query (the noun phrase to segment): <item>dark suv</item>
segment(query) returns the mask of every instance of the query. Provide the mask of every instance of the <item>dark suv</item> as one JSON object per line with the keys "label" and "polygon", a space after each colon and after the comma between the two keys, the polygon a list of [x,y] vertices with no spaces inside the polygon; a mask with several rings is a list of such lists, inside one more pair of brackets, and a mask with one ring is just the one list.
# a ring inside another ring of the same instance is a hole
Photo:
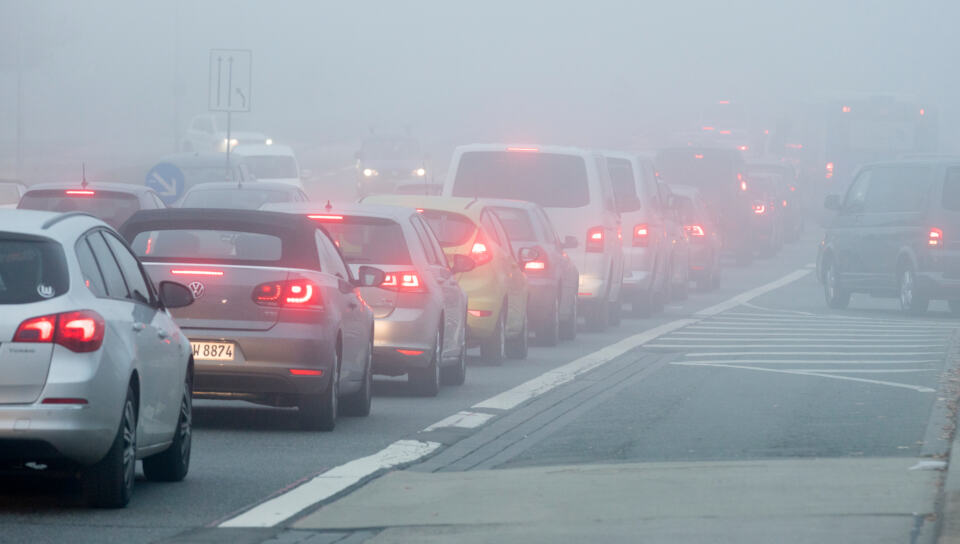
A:
{"label": "dark suv", "polygon": [[838,211],[820,246],[817,263],[818,276],[823,284],[826,301],[831,308],[847,307],[852,293],[865,293],[875,296],[898,297],[903,311],[912,315],[925,312],[931,299],[947,299],[953,314],[960,314],[960,158],[950,159],[896,161],[867,165],[858,171],[845,195],[827,195],[824,207]]}

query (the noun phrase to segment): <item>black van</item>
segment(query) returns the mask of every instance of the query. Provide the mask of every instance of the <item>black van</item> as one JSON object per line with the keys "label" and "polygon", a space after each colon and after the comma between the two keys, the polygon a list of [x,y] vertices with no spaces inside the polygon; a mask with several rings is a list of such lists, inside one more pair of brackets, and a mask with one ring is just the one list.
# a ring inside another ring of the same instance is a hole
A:
{"label": "black van", "polygon": [[824,207],[838,212],[827,230],[818,252],[817,271],[824,288],[826,303],[832,308],[845,308],[852,293],[865,293],[875,296],[899,297],[902,311],[911,314],[923,314],[931,299],[947,299],[952,313],[960,315],[960,158],[951,159],[907,160],[869,164],[857,172],[845,195],[827,195]]}

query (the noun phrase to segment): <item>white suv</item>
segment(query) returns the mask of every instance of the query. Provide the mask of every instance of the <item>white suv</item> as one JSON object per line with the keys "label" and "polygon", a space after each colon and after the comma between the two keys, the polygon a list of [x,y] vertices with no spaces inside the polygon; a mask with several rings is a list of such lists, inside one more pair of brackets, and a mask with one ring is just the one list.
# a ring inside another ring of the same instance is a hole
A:
{"label": "white suv", "polygon": [[601,331],[611,324],[618,325],[620,318],[623,263],[621,221],[617,210],[605,158],[600,153],[569,147],[496,144],[474,144],[458,147],[455,151],[442,194],[446,196],[502,198],[535,202],[545,209],[564,242],[567,253],[579,271],[579,304],[589,330]]}
{"label": "white suv", "polygon": [[179,284],[164,281],[156,290],[135,256],[113,229],[88,214],[12,210],[0,212],[0,329],[0,467],[37,463],[54,470],[80,468],[88,502],[98,507],[122,507],[128,503],[134,484],[136,459],[143,459],[144,474],[151,481],[178,481],[186,477],[190,460],[192,358],[189,343],[166,309],[192,303],[191,291]]}

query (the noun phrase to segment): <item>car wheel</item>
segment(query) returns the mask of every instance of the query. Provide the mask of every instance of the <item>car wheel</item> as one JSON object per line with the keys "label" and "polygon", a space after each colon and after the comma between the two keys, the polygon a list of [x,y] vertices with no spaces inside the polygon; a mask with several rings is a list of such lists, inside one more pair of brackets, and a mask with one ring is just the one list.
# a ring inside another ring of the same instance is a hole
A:
{"label": "car wheel", "polygon": [[441,373],[442,347],[442,337],[440,329],[436,331],[433,353],[427,368],[421,369],[411,369],[408,373],[408,381],[419,396],[433,397],[437,395],[440,389]]}
{"label": "car wheel", "polygon": [[[441,383],[444,385],[459,386],[464,384],[467,371],[467,366],[466,362],[467,352],[466,340],[465,335],[461,335],[462,339],[460,345],[460,349],[457,364],[450,366],[441,367]],[[466,323],[466,317],[463,322]]]}
{"label": "car wheel", "polygon": [[305,395],[301,396],[298,407],[301,427],[306,430],[324,431],[328,432],[334,430],[339,410],[339,388],[341,356],[338,352],[334,354],[334,363],[331,367],[331,374],[330,379],[324,391],[318,394]]}
{"label": "car wheel", "polygon": [[187,474],[189,469],[192,440],[192,377],[188,374],[185,379],[176,431],[173,441],[168,449],[161,453],[144,459],[143,468],[146,479],[152,481],[163,481],[170,482],[183,480]]}
{"label": "car wheel", "polygon": [[365,362],[363,381],[360,389],[356,392],[344,397],[342,401],[342,411],[343,415],[353,417],[364,417],[369,416],[371,410],[372,400],[372,374],[372,363],[373,343],[371,339],[368,346],[367,355]]}
{"label": "car wheel", "polygon": [[486,362],[496,365],[501,365],[506,357],[505,310],[507,309],[505,303],[499,312],[499,316],[492,335],[488,338],[482,341],[480,345],[481,357]]}
{"label": "car wheel", "polygon": [[526,359],[528,355],[528,339],[529,335],[528,328],[528,317],[525,313],[521,332],[516,336],[508,339],[506,343],[506,356],[511,359]]}
{"label": "car wheel", "polygon": [[836,309],[844,309],[849,305],[851,293],[840,285],[839,273],[835,265],[832,260],[827,260],[824,266],[824,292],[825,300],[829,308]]}
{"label": "car wheel", "polygon": [[535,333],[538,343],[543,346],[554,346],[558,344],[560,337],[560,332],[561,322],[559,313],[560,311],[560,305],[559,300],[554,299],[552,306],[548,311],[548,316],[546,322],[542,324]]}
{"label": "car wheel", "polygon": [[899,291],[900,307],[903,312],[912,315],[920,315],[926,312],[929,305],[929,299],[921,293],[917,284],[915,271],[911,265],[904,265],[899,274]]}
{"label": "car wheel", "polygon": [[585,308],[585,329],[590,332],[602,332],[606,330],[608,326],[609,314],[608,304],[606,294],[604,296],[589,302]]}
{"label": "car wheel", "polygon": [[103,458],[84,472],[83,477],[84,490],[88,503],[92,506],[100,508],[121,508],[127,505],[132,495],[136,473],[137,429],[137,406],[135,393],[132,387],[128,386],[119,427],[111,447]]}
{"label": "car wheel", "polygon": [[569,316],[561,321],[560,326],[560,338],[563,340],[571,340],[576,339],[578,323],[578,303],[576,294],[573,294],[573,301]]}

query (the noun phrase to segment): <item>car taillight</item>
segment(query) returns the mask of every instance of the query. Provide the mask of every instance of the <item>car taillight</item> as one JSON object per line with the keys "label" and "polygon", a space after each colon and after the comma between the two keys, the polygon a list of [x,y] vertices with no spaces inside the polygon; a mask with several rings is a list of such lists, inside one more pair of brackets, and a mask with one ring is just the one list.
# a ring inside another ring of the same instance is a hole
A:
{"label": "car taillight", "polygon": [[758,215],[763,215],[766,211],[766,205],[762,202],[755,202],[752,207],[754,213]]}
{"label": "car taillight", "polygon": [[476,266],[479,266],[488,263],[492,261],[493,255],[483,237],[482,235],[477,237],[477,238],[471,249],[470,256],[475,262]]}
{"label": "car taillight", "polygon": [[693,224],[695,225],[685,225],[684,228],[688,235],[692,237],[705,237],[705,231],[701,225]]}
{"label": "car taillight", "polygon": [[943,247],[943,233],[941,229],[937,228],[931,228],[928,234],[928,247]]}
{"label": "car taillight", "polygon": [[588,228],[586,239],[585,250],[588,252],[602,253],[604,250],[604,228],[600,226]]}
{"label": "car taillight", "polygon": [[289,281],[271,282],[258,285],[254,290],[252,298],[255,303],[266,306],[298,308],[320,306],[322,302],[318,287],[310,281],[304,280],[287,280]]}
{"label": "car taillight", "polygon": [[92,190],[80,189],[82,190],[66,190],[65,192],[66,196],[83,197],[95,196],[96,192]]}
{"label": "car taillight", "polygon": [[649,228],[647,224],[639,224],[634,227],[633,232],[633,246],[638,247],[647,247],[649,242]]}
{"label": "car taillight", "polygon": [[423,285],[419,276],[416,272],[392,272],[385,274],[384,280],[380,286],[381,288],[398,291],[409,292],[425,292]]}
{"label": "car taillight", "polygon": [[88,310],[82,310],[31,318],[21,323],[14,336],[13,342],[43,343],[55,343],[73,351],[82,353],[96,351],[101,347],[105,332],[105,323],[102,317],[95,312]]}
{"label": "car taillight", "polygon": [[746,181],[743,177],[742,173],[737,173],[737,177],[739,184],[739,186],[741,191],[747,191],[748,187],[748,185]]}
{"label": "car taillight", "polygon": [[835,166],[833,162],[827,162],[825,166],[825,177],[826,179],[830,179],[833,177],[834,173]]}

